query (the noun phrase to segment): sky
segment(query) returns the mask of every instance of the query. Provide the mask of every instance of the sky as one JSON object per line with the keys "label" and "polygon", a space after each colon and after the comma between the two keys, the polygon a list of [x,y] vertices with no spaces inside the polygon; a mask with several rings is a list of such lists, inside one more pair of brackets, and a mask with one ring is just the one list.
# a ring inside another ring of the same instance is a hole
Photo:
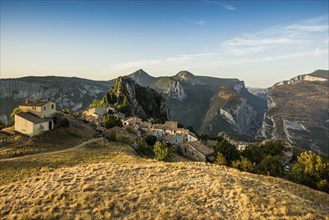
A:
{"label": "sky", "polygon": [[215,1],[211,0],[195,1],[17,1],[1,1],[0,31],[1,78],[13,78],[27,76],[45,76],[49,75],[72,76],[97,80],[109,80],[121,75],[127,75],[141,68],[152,76],[172,76],[182,70],[187,70],[196,75],[203,75],[221,78],[237,78],[244,81],[247,86],[263,88],[271,86],[276,82],[291,78],[297,75],[309,73],[319,69],[329,69],[328,53],[329,47],[328,20],[329,8],[328,1],[297,1]]}

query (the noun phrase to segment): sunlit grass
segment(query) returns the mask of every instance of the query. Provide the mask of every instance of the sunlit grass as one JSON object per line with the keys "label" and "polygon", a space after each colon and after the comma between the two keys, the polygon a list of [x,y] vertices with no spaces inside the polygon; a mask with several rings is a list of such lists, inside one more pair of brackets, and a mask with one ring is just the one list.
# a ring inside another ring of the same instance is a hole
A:
{"label": "sunlit grass", "polygon": [[[107,219],[111,218],[118,219],[250,219],[326,219],[329,214],[329,199],[328,195],[281,179],[244,173],[230,168],[203,163],[191,162],[166,163],[142,159],[135,155],[129,146],[114,143],[98,142],[89,145],[81,149],[63,154],[54,155],[50,158],[46,157],[34,158],[27,161],[20,161],[16,167],[30,165],[22,173],[32,170],[29,178],[14,169],[9,171],[9,164],[0,172],[10,172],[17,176],[8,181],[6,185],[0,187],[0,215],[6,218],[31,219]],[[16,183],[13,179],[22,179]]]}

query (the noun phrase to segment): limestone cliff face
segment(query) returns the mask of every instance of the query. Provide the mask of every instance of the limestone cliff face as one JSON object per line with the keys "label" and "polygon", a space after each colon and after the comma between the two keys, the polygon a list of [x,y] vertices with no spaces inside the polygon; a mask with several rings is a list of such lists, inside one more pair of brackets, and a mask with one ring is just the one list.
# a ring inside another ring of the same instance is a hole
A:
{"label": "limestone cliff face", "polygon": [[184,100],[187,96],[186,92],[185,92],[183,87],[180,82],[176,81],[173,81],[168,88],[168,89],[163,92],[163,93],[172,98],[180,100]]}
{"label": "limestone cliff face", "polygon": [[107,90],[112,84],[108,82],[95,81],[76,78],[56,77],[51,76],[49,77],[28,77],[13,79],[0,79],[0,119],[9,122],[9,116],[13,109],[23,102],[27,98],[32,99],[39,99],[56,101],[58,109],[67,108],[73,111],[80,110],[88,106],[93,99],[98,99],[104,96]]}
{"label": "limestone cliff face", "polygon": [[[208,111],[203,124],[200,130],[200,133],[211,134],[215,135],[218,134],[218,131],[224,131],[229,134],[235,136],[247,136],[251,137],[255,136],[257,131],[261,125],[261,120],[263,116],[265,109],[265,102],[261,99],[250,94],[246,89],[243,82],[238,82],[219,89],[218,93],[213,97]],[[256,109],[256,107],[253,102],[264,103],[260,108]]]}
{"label": "limestone cliff face", "polygon": [[[311,150],[317,153],[329,154],[329,83],[326,78],[319,77],[309,74],[295,77],[285,83],[278,83],[269,89],[268,97],[267,101],[268,105],[268,109],[264,117],[262,125],[257,134],[258,137],[277,139],[288,141],[292,145],[307,150]],[[328,72],[322,75],[328,75]]]}

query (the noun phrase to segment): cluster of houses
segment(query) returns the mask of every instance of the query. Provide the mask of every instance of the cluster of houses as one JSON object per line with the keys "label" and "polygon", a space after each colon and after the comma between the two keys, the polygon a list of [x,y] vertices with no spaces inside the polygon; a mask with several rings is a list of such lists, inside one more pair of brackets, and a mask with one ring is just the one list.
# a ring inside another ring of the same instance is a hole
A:
{"label": "cluster of houses", "polygon": [[125,118],[125,115],[117,111],[114,106],[109,106],[108,108],[95,106],[97,107],[90,107],[83,112],[83,116],[84,120],[93,123],[97,126],[96,129],[102,131],[102,120],[105,113],[110,112],[122,121],[124,127],[133,129],[138,137],[150,135],[154,136],[158,141],[161,141],[166,144],[170,144],[175,151],[191,159],[204,162],[211,161],[211,162],[215,159],[214,154],[214,150],[208,147],[199,141],[196,135],[187,129],[178,127],[178,123],[175,121],[167,121],[163,124],[153,124],[148,121],[144,121],[140,118],[136,117]]}
{"label": "cluster of houses", "polygon": [[[193,160],[206,162],[209,161],[214,161],[214,151],[212,147],[212,142],[206,145],[199,141],[196,135],[187,129],[178,127],[178,123],[175,121],[167,121],[163,124],[153,124],[148,121],[144,121],[137,117],[126,118],[124,114],[117,111],[113,104],[107,107],[88,107],[83,113],[82,118],[87,122],[94,124],[96,129],[101,132],[105,131],[103,124],[103,117],[109,112],[122,121],[124,127],[133,129],[138,137],[134,141],[136,142],[138,138],[148,135],[152,135],[158,140],[171,145],[175,151]],[[18,132],[30,136],[38,135],[42,132],[54,129],[54,121],[52,117],[56,111],[56,103],[49,101],[33,101],[26,99],[26,101],[19,106],[20,112],[15,115],[15,122],[14,129]],[[287,146],[283,153],[287,158],[292,158],[292,148]],[[237,145],[239,150],[244,150],[246,143],[240,143]]]}

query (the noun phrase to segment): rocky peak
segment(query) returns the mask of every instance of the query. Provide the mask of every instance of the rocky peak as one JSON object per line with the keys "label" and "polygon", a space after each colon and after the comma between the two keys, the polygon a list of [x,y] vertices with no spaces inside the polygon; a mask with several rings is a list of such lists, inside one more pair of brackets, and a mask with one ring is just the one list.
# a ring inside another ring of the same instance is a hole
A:
{"label": "rocky peak", "polygon": [[131,75],[140,76],[151,76],[142,69],[140,69],[138,70],[131,74]]}
{"label": "rocky peak", "polygon": [[142,69],[140,69],[138,70],[133,73],[127,76],[132,79],[137,83],[143,86],[148,86],[146,85],[152,84],[155,79],[155,78],[151,76]]}
{"label": "rocky peak", "polygon": [[116,105],[119,111],[124,113],[128,116],[136,116],[140,117],[144,119],[152,118],[156,118],[166,120],[168,116],[168,111],[166,101],[164,97],[153,89],[144,87],[138,84],[136,84],[134,80],[129,77],[123,76],[125,77],[118,77],[114,86],[108,92],[106,96],[107,103]]}
{"label": "rocky peak", "polygon": [[197,84],[201,85],[205,85],[207,83],[200,81],[202,80],[198,79],[199,78],[188,71],[184,70],[185,71],[181,71],[174,76],[173,78],[176,80],[181,81],[179,82],[184,82],[188,83],[192,85],[197,85]]}
{"label": "rocky peak", "polygon": [[188,81],[194,79],[195,76],[191,73],[189,71],[183,70],[185,71],[180,71],[180,72],[176,74],[176,77],[180,78],[182,80]]}

